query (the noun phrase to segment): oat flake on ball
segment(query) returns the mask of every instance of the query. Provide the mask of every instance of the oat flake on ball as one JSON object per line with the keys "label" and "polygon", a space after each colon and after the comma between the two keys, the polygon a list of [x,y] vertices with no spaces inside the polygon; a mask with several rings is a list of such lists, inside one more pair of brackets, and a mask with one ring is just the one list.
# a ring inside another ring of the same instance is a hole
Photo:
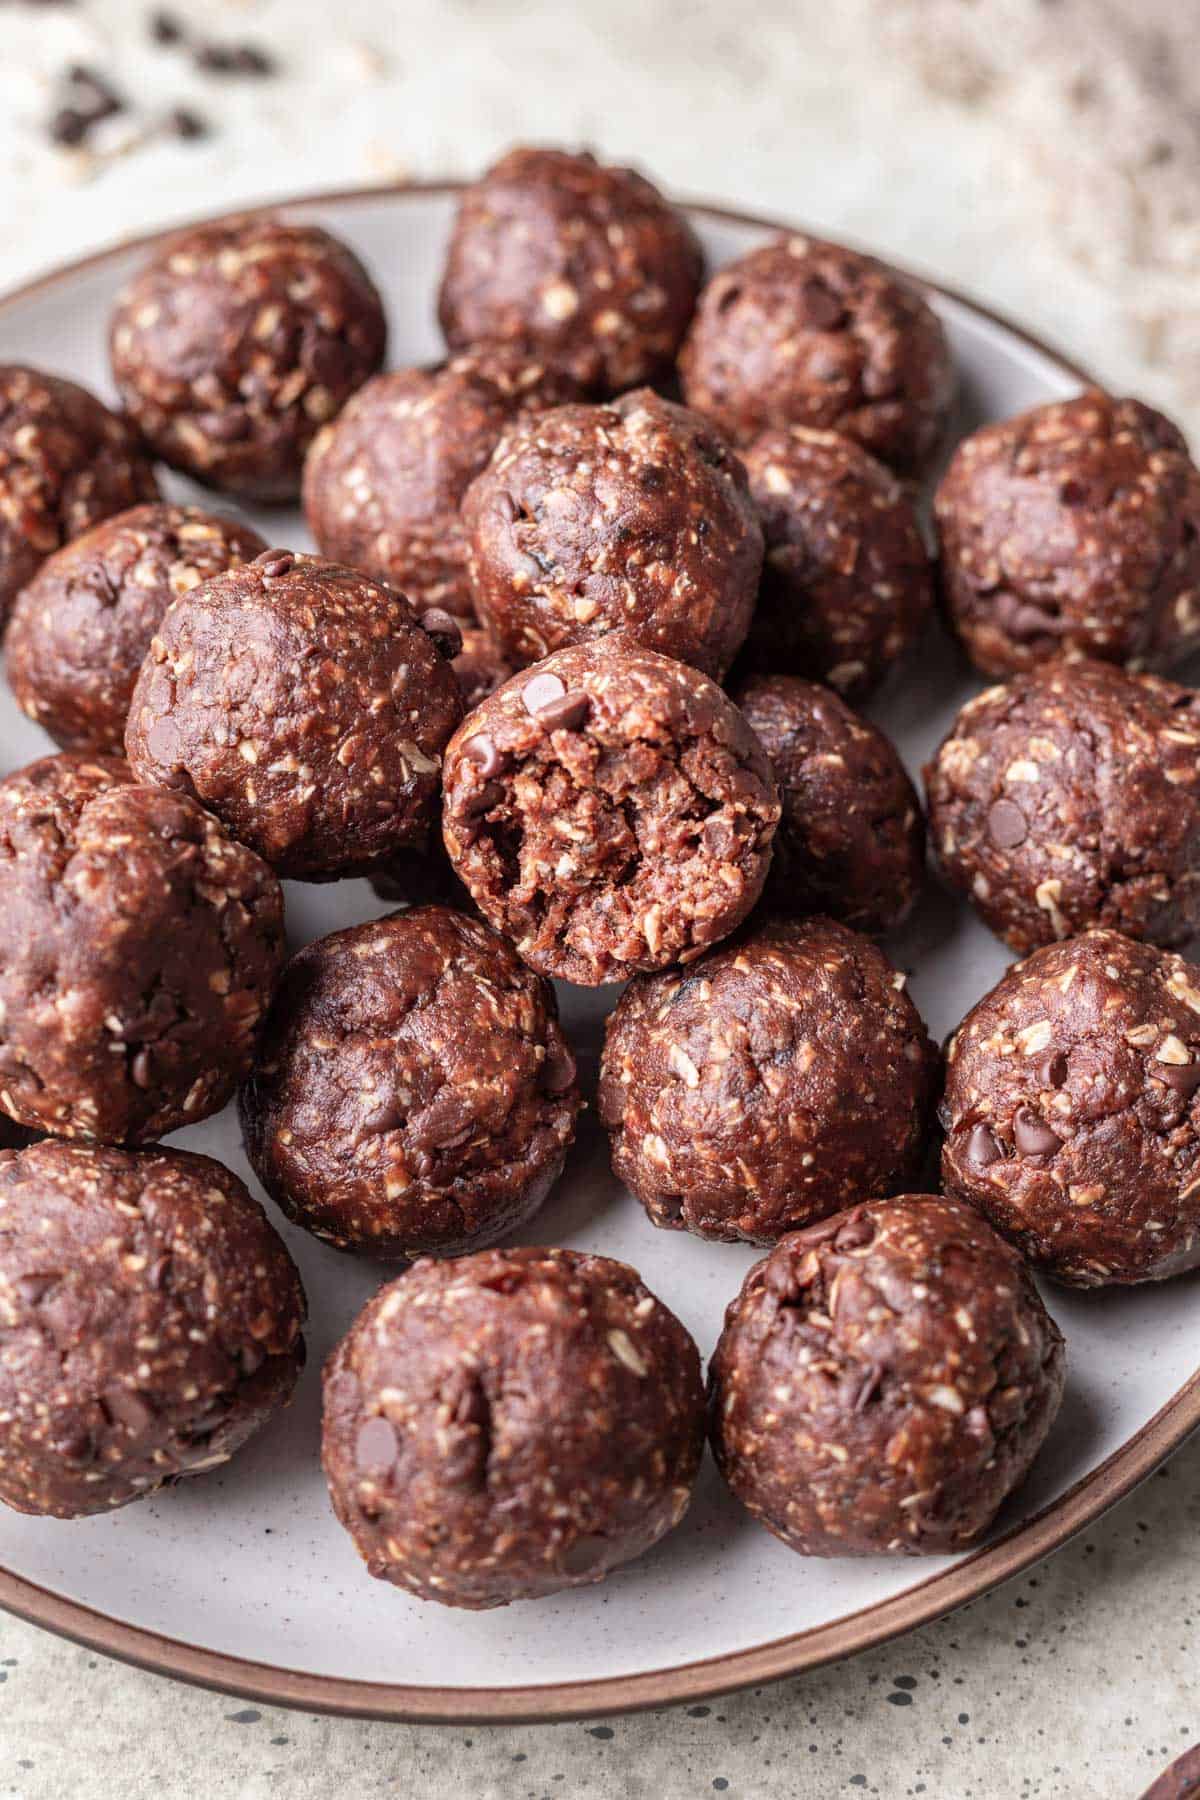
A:
{"label": "oat flake on ball", "polygon": [[485,1251],[451,1261],[422,1261],[371,1299],[325,1366],[322,1460],[335,1510],[373,1576],[444,1605],[482,1609],[595,1583],[660,1540],[686,1513],[703,1452],[704,1403],[698,1352],[684,1327],[623,1262],[569,1250],[517,1248]]}
{"label": "oat flake on ball", "polygon": [[691,667],[621,641],[565,649],[509,680],[470,714],[446,749],[443,833],[452,864],[483,915],[540,973],[592,986],[693,959],[740,924],[761,893],[780,812],[766,755],[742,716],[715,682]]}

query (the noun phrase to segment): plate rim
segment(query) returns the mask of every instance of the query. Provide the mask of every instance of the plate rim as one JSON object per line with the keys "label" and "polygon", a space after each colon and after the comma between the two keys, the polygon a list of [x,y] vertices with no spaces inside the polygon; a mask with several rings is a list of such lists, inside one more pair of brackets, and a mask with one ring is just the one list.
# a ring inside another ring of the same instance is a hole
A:
{"label": "plate rim", "polygon": [[[0,1607],[33,1624],[146,1671],[271,1705],[336,1715],[414,1723],[540,1723],[597,1717],[699,1700],[796,1675],[882,1644],[948,1614],[1033,1566],[1091,1524],[1154,1472],[1200,1425],[1200,1368],[1139,1431],[1054,1501],[982,1548],[897,1595],[815,1627],[742,1650],[630,1674],[575,1681],[511,1686],[439,1687],[375,1682],[312,1673],[208,1649],[119,1619],[39,1585],[0,1565]],[[233,215],[450,196],[465,185],[458,180],[417,180],[313,190],[226,208],[118,239],[78,258],[53,266],[0,295],[0,316],[48,291],[132,252],[152,249],[190,226]],[[974,313],[1066,371],[1086,387],[1096,378],[1050,342],[961,290],[888,257],[876,259],[926,291]],[[768,231],[807,232],[808,227],[684,196],[674,203],[711,221]]]}

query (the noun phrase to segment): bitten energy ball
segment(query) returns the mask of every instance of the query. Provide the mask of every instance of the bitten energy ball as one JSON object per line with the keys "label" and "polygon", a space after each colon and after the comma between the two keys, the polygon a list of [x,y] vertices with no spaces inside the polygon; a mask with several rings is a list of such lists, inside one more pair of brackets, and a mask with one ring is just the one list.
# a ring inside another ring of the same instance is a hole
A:
{"label": "bitten energy ball", "polygon": [[21,1124],[65,1137],[134,1142],[151,1140],[220,1110],[245,1072],[283,959],[283,907],[279,883],[270,869],[186,796],[136,785],[126,762],[64,754],[40,760],[0,781],[0,1107]]}
{"label": "bitten energy ball", "polygon": [[152,466],[129,423],[109,410],[89,392],[71,382],[21,366],[0,363],[0,627],[18,593],[31,580],[47,556],[101,520],[141,502],[159,498]]}
{"label": "bitten energy ball", "polygon": [[440,292],[439,317],[448,343],[455,349],[496,341],[521,343],[565,366],[588,390],[609,395],[667,375],[694,307],[703,269],[701,251],[689,225],[642,176],[629,169],[601,165],[590,155],[521,147],[506,154],[461,200]]}
{"label": "bitten energy ball", "polygon": [[109,1511],[171,1482],[222,1465],[290,1398],[304,1361],[305,1299],[298,1272],[260,1207],[233,1173],[206,1157],[174,1150],[142,1153],[45,1141],[21,1152],[0,1151],[0,1499],[19,1511],[66,1519]]}
{"label": "bitten energy ball", "polygon": [[173,466],[210,486],[265,503],[292,501],[299,492],[304,454],[317,432],[383,362],[387,330],[381,299],[365,269],[349,248],[319,228],[265,216],[242,216],[194,227],[169,241],[131,281],[119,298],[109,333],[113,373],[128,412],[156,453]]}
{"label": "bitten energy ball", "polygon": [[446,655],[458,654],[459,636],[447,614],[422,614],[423,630],[400,595],[353,570],[312,557],[273,551],[175,601],[163,619],[134,691],[126,734],[127,752],[141,779],[190,792],[286,877],[319,880],[367,872],[425,837],[435,815],[442,751],[463,710],[458,683]]}
{"label": "bitten energy ball", "polygon": [[837,434],[796,426],[762,432],[743,452],[753,497],[762,518],[766,547],[762,584],[740,666],[799,674],[826,682],[847,698],[858,701],[873,692],[918,639],[932,605],[931,566],[912,503],[898,479],[856,444]]}
{"label": "bitten energy ball", "polygon": [[289,963],[267,1025],[255,1069],[240,1098],[247,1153],[266,1190],[296,1222],[342,1248],[403,1260],[425,1253],[459,1253],[494,1241],[534,1215],[561,1171],[580,1105],[574,1058],[558,1024],[553,990],[481,922],[443,906],[425,906],[338,932],[308,945]]}
{"label": "bitten energy ball", "polygon": [[1036,952],[1014,968],[969,1013],[949,1046],[943,1110],[943,1186],[981,1211],[1035,1262],[1059,1280],[1082,1286],[1158,1280],[1200,1265],[1200,967],[1111,931],[1098,930]]}
{"label": "bitten energy ball", "polygon": [[857,715],[827,688],[786,675],[750,677],[733,696],[770,759],[783,809],[765,894],[766,907],[785,914],[824,913],[864,933],[883,934],[901,923],[911,910],[924,879],[925,827],[918,796],[891,742],[872,724]]}
{"label": "bitten energy ball", "polygon": [[471,713],[446,749],[443,830],[452,863],[486,920],[513,942],[523,959],[540,972],[589,986],[621,980],[635,972],[692,960],[738,925],[759,898],[780,810],[766,755],[744,719],[720,689],[700,672],[650,651],[611,642],[564,650],[512,679]]}
{"label": "bitten energy ball", "polygon": [[896,1192],[918,1173],[932,1120],[939,1057],[899,976],[876,946],[827,918],[766,921],[713,952],[686,972],[674,969],[630,983],[607,1022],[599,1095],[600,1118],[611,1134],[613,1170],[641,1200],[654,1224],[716,1239],[768,1243],[859,1198]]}
{"label": "bitten energy ball", "polygon": [[719,432],[688,410],[641,389],[607,406],[567,406],[520,422],[504,437],[489,466],[469,488],[464,504],[471,588],[477,612],[510,662],[526,665],[561,647],[615,633],[722,677],[746,635],[762,568],[763,538],[743,467]]}
{"label": "bitten energy ball", "polygon": [[860,1206],[787,1238],[751,1271],[732,1305],[710,1367],[710,1437],[719,1467],[736,1496],[774,1534],[803,1555],[944,1554],[965,1549],[985,1532],[1003,1503],[1025,1478],[1056,1417],[1064,1386],[1064,1343],[1019,1256],[971,1209],[938,1197],[908,1195]]}
{"label": "bitten energy ball", "polygon": [[413,605],[445,607],[457,616],[471,618],[473,609],[466,576],[466,543],[458,512],[466,489],[486,465],[507,426],[517,417],[581,398],[581,384],[517,346],[499,345],[467,351],[436,369],[406,369],[374,377],[315,440],[305,464],[304,503],[309,523],[322,553],[400,588]]}
{"label": "bitten energy ball", "polygon": [[914,288],[869,257],[831,243],[792,234],[750,252],[720,270],[705,288],[679,360],[686,403],[713,417],[740,444],[770,427],[807,426],[842,433],[902,474],[917,476],[928,464],[943,434],[956,385],[948,344],[937,315]]}
{"label": "bitten energy ball", "polygon": [[704,1405],[698,1353],[686,1329],[623,1262],[567,1250],[519,1248],[487,1251],[449,1262],[423,1261],[372,1298],[325,1366],[323,1463],[335,1510],[372,1575],[442,1604],[480,1610],[592,1583],[651,1547],[684,1516],[703,1450]]}
{"label": "bitten energy ball", "polygon": [[948,884],[965,893],[987,924],[1017,952],[1100,925],[1170,947],[1183,946],[1200,926],[1200,694],[1153,676],[1132,677],[1106,664],[1058,662],[1003,687],[989,689],[966,705],[925,773],[931,843]]}
{"label": "bitten energy ball", "polygon": [[1038,668],[1048,657],[1092,657],[1137,668],[1165,669],[1200,646],[1200,476],[1179,430],[1161,414],[1139,402],[1092,391],[983,427],[960,443],[934,501],[941,550],[941,580],[947,611],[973,663],[991,675]]}
{"label": "bitten energy ball", "polygon": [[64,748],[121,754],[132,691],[145,656],[169,603],[202,582],[254,558],[267,547],[254,530],[233,520],[189,507],[149,503],[98,525],[51,556],[17,600],[5,641],[5,671],[19,705]]}

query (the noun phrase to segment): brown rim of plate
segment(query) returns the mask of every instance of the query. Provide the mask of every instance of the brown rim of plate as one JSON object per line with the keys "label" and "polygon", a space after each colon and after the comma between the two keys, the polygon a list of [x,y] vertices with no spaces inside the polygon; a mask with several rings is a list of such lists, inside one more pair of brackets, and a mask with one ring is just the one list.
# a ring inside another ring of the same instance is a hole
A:
{"label": "brown rim of plate", "polygon": [[[1138,1433],[1051,1504],[988,1544],[900,1595],[817,1627],[745,1650],[627,1676],[502,1688],[415,1687],[305,1673],[205,1649],[115,1619],[0,1568],[0,1606],[34,1624],[143,1669],[271,1705],[364,1718],[431,1723],[532,1723],[593,1717],[699,1700],[795,1675],[874,1647],[950,1613],[1025,1570],[1067,1542],[1146,1478],[1200,1426],[1199,1370]],[[309,193],[210,213],[207,218],[369,201],[394,202],[407,194],[446,195],[459,191],[460,182],[412,182]],[[189,220],[116,243],[41,275],[0,297],[0,313],[120,256],[150,248],[201,220]],[[973,311],[1090,387],[1094,377],[1051,345],[968,296],[885,259],[880,259],[920,289]],[[727,208],[683,200],[681,206],[708,219],[763,230],[805,229]]]}

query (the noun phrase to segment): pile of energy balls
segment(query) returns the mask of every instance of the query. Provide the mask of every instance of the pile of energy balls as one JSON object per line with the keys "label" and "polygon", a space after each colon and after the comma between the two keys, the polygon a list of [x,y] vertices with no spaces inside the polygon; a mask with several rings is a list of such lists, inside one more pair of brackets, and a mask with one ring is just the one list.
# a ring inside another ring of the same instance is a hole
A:
{"label": "pile of energy balls", "polygon": [[[158,249],[120,298],[110,330],[120,416],[70,382],[20,366],[0,369],[0,582],[8,682],[60,749],[0,781],[0,1219],[0,1496],[19,1510],[62,1517],[102,1512],[226,1460],[290,1396],[303,1361],[304,1293],[289,1254],[258,1203],[226,1168],[156,1141],[238,1099],[249,1162],[286,1217],[343,1250],[399,1263],[326,1365],[323,1461],[335,1509],[373,1573],[421,1597],[478,1609],[598,1580],[670,1531],[686,1511],[707,1436],[733,1494],[798,1553],[948,1552],[977,1540],[1032,1465],[1063,1394],[1063,1345],[1031,1272],[1083,1286],[1158,1281],[1200,1264],[1200,970],[1175,953],[1200,927],[1200,696],[1155,674],[1200,647],[1200,477],[1175,426],[1143,404],[1093,391],[978,430],[958,446],[934,499],[935,559],[914,506],[944,440],[956,382],[943,328],[921,293],[861,253],[786,234],[706,277],[691,227],[644,178],[585,156],[518,148],[462,194],[439,296],[448,360],[386,373],[382,299],[352,251],[320,229],[257,214],[191,229]],[[659,1227],[770,1247],[730,1305],[705,1388],[691,1336],[627,1265],[565,1249],[513,1247],[564,1168],[582,1097],[551,983],[627,984],[608,1020],[597,1101],[617,1173]],[[890,742],[852,708],[890,676],[926,628],[936,595],[968,658],[1000,682],[967,704],[926,772],[929,843],[943,876],[1023,958],[967,1015],[941,1055],[878,941],[908,913],[925,878],[926,816]],[[285,954],[281,883],[367,875],[399,909]],[[254,504],[303,501],[320,556],[274,547],[228,516],[160,500],[154,461]],[[941,1195],[920,1187],[941,1123]]]}

